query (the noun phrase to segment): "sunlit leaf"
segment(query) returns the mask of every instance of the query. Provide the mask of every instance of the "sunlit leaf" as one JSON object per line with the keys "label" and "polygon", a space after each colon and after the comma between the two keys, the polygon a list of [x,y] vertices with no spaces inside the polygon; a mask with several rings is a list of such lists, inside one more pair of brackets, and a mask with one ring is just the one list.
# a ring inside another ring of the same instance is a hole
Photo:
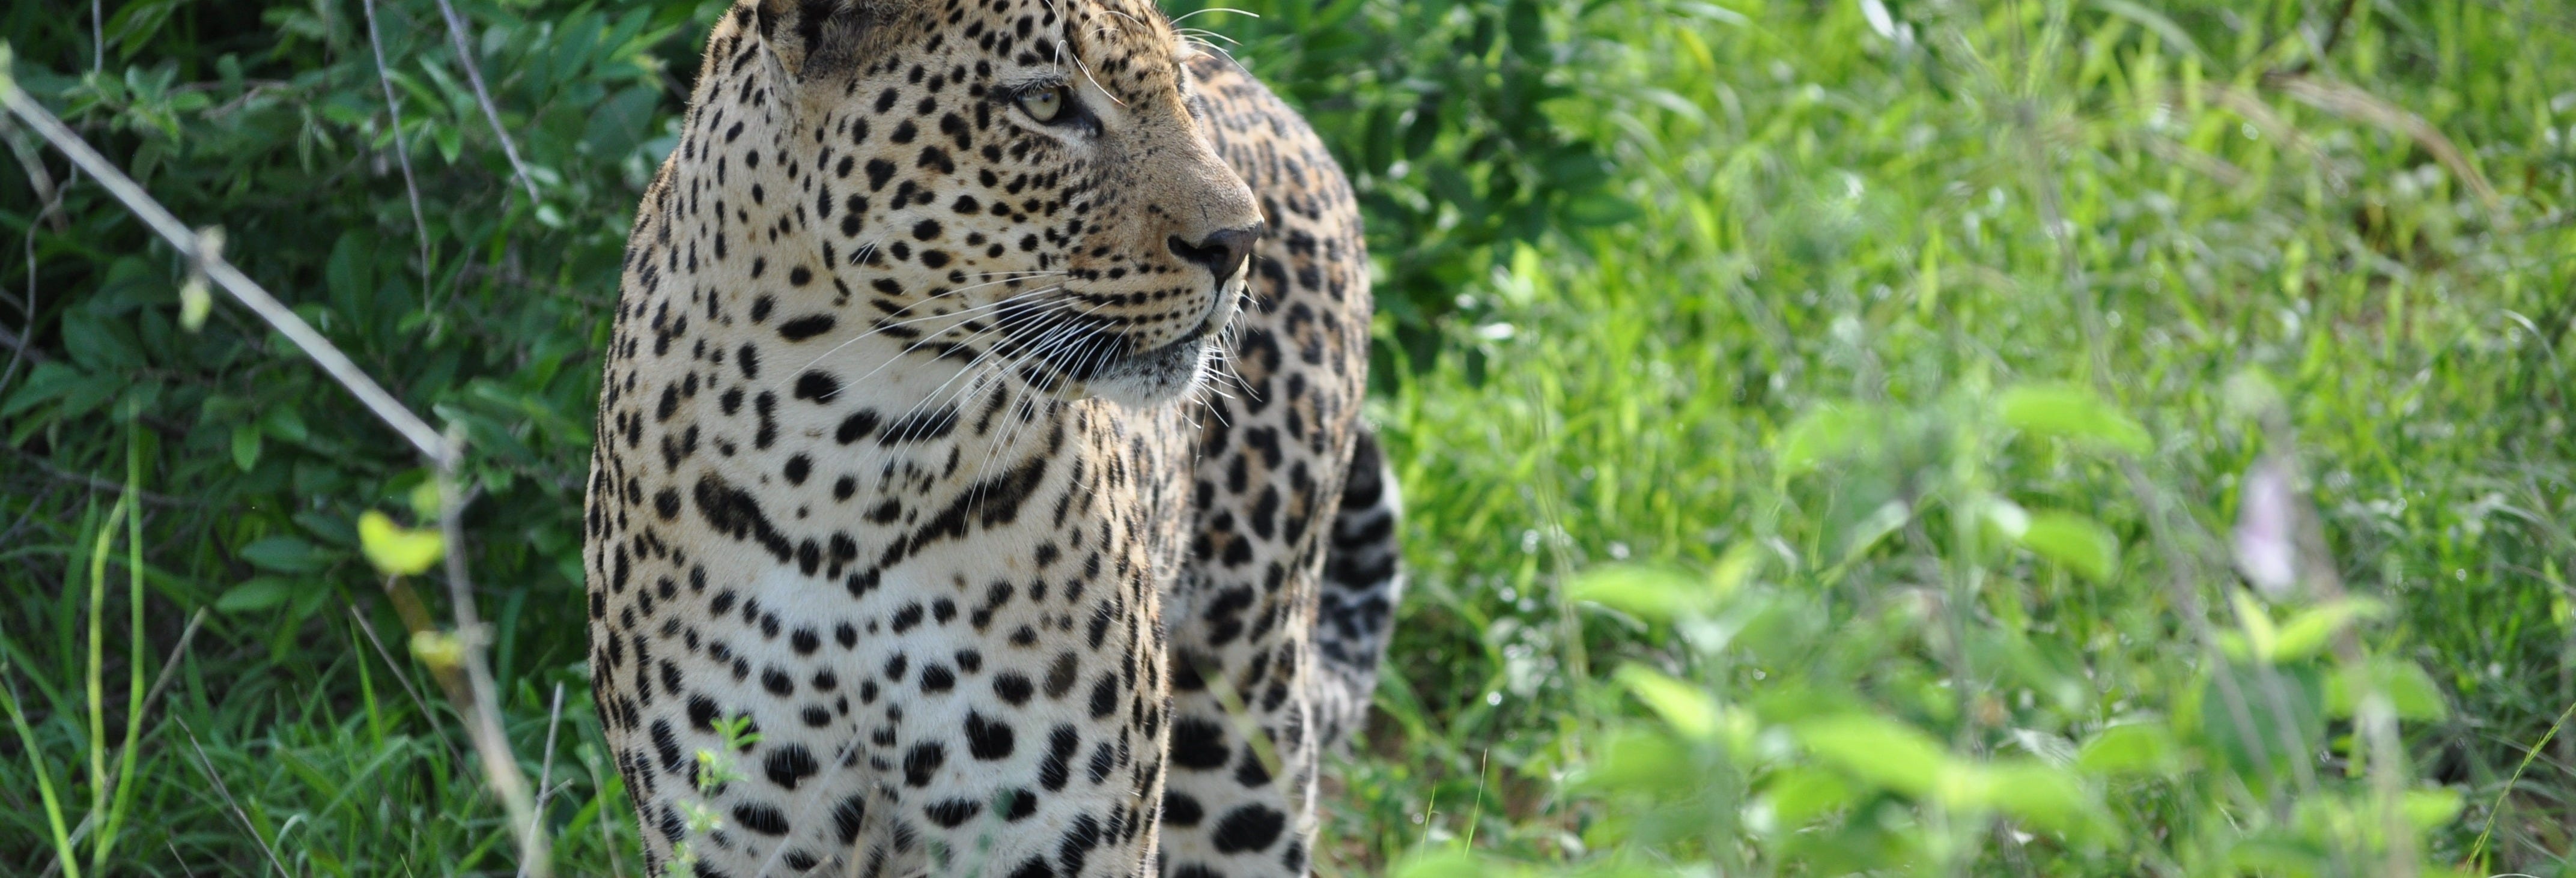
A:
{"label": "sunlit leaf", "polygon": [[203,275],[192,273],[180,287],[179,298],[181,303],[180,324],[186,331],[193,333],[201,331],[212,306],[212,299]]}
{"label": "sunlit leaf", "polygon": [[2278,647],[2278,630],[2268,611],[2246,592],[2232,591],[2229,596],[2240,621],[2241,632],[2250,654],[2244,657],[2262,661],[2271,661]]}
{"label": "sunlit leaf", "polygon": [[1694,789],[1698,783],[1689,752],[1669,735],[1651,727],[1629,727],[1614,731],[1603,740],[1589,765],[1573,780],[1576,787],[1589,790],[1676,793]]}
{"label": "sunlit leaf", "polygon": [[1943,778],[1941,786],[1945,797],[1954,807],[1993,808],[2032,826],[2064,834],[2083,830],[2096,814],[2098,808],[2073,772],[2026,760],[2015,760],[1980,766],[1960,765]]}
{"label": "sunlit leaf", "polygon": [[441,513],[442,503],[439,487],[435,480],[424,480],[408,492],[406,499],[418,521],[428,521],[436,518]]}
{"label": "sunlit leaf", "polygon": [[1639,565],[1616,565],[1584,572],[1570,585],[1568,595],[1577,600],[1595,602],[1648,620],[1663,621],[1702,605],[1709,596],[1707,589],[1690,577],[1673,571]]}
{"label": "sunlit leaf", "polygon": [[1737,592],[1759,571],[1762,560],[1762,551],[1755,543],[1749,541],[1738,543],[1730,547],[1713,569],[1710,576],[1710,587],[1715,596],[1722,599]]}
{"label": "sunlit leaf", "polygon": [[1795,828],[1850,804],[1857,793],[1842,772],[1792,765],[1776,773],[1764,790],[1761,800],[1771,808],[1774,816],[1784,828]]}
{"label": "sunlit leaf", "polygon": [[2408,720],[2440,720],[2448,715],[2447,699],[2438,685],[2416,662],[2379,656],[2357,666],[2345,667],[2325,683],[2325,705],[2331,716],[2352,717],[2365,693],[2376,692],[2386,697],[2398,718]]}
{"label": "sunlit leaf", "polygon": [[1628,664],[1619,668],[1614,676],[1677,732],[1694,739],[1708,739],[1715,736],[1720,722],[1720,708],[1716,700],[1701,688],[1642,665]]}
{"label": "sunlit leaf", "polygon": [[2089,518],[2074,513],[2042,510],[2029,513],[2018,541],[2035,554],[2060,564],[2095,581],[2108,581],[2118,564],[2118,541],[2109,531]]}
{"label": "sunlit leaf", "polygon": [[2076,765],[2084,771],[2108,776],[2141,775],[2167,776],[2180,769],[2180,747],[2173,734],[2162,721],[2127,722],[2103,728],[2078,749]]}
{"label": "sunlit leaf", "polygon": [[2095,394],[2072,385],[2052,384],[2016,387],[2003,393],[1997,404],[2001,421],[2028,434],[2092,442],[2139,456],[2152,451],[2152,441],[2145,429]]}
{"label": "sunlit leaf", "polygon": [[1923,732],[1889,719],[1865,714],[1847,714],[1809,721],[1796,727],[1797,740],[1819,759],[1879,786],[1918,797],[1931,794],[1951,757],[1937,742]]}
{"label": "sunlit leaf", "polygon": [[2367,598],[2344,598],[2306,609],[2279,626],[2271,651],[2271,658],[2276,661],[2294,661],[2316,654],[2324,649],[2333,636],[2357,620],[2382,618],[2387,609],[2383,603]]}
{"label": "sunlit leaf", "polygon": [[463,662],[465,646],[462,640],[453,634],[442,631],[415,631],[410,640],[410,649],[414,656],[425,664],[435,669],[444,670],[457,667]]}
{"label": "sunlit leaf", "polygon": [[358,534],[363,553],[379,571],[391,576],[417,575],[427,570],[444,555],[443,537],[435,530],[418,530],[403,528],[379,511],[370,510],[362,514],[358,522]]}
{"label": "sunlit leaf", "polygon": [[2408,789],[2403,795],[2401,807],[2410,825],[2420,830],[2431,830],[2448,824],[2459,817],[2465,804],[2460,790],[2446,787]]}
{"label": "sunlit leaf", "polygon": [[1874,411],[1842,405],[1827,404],[1810,410],[1781,432],[1776,444],[1776,459],[1780,475],[1794,475],[1814,469],[1827,462],[1849,456],[1868,446],[1879,427],[1880,419]]}

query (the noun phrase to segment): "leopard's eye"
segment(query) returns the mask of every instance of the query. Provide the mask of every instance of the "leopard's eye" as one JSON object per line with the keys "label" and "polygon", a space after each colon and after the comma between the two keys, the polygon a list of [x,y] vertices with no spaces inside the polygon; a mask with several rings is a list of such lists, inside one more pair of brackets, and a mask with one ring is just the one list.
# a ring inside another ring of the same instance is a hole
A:
{"label": "leopard's eye", "polygon": [[1042,123],[1055,122],[1071,99],[1065,86],[1058,85],[1023,91],[1018,98],[1018,105],[1035,120]]}

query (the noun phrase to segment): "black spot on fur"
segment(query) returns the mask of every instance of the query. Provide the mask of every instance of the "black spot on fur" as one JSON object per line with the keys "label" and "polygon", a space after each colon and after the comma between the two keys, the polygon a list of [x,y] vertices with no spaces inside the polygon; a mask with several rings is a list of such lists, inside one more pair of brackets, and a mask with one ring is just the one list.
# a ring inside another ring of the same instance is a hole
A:
{"label": "black spot on fur", "polygon": [[735,806],[731,812],[735,823],[753,832],[767,836],[781,836],[787,832],[789,825],[783,813],[774,806],[759,803],[745,802]]}
{"label": "black spot on fur", "polygon": [[1257,803],[1240,806],[1229,812],[1220,821],[1212,837],[1212,841],[1219,852],[1228,854],[1265,849],[1278,839],[1286,824],[1286,815],[1274,809]]}
{"label": "black spot on fur", "polygon": [[946,752],[944,746],[934,740],[917,744],[906,753],[903,764],[906,785],[917,788],[929,785],[933,775],[945,764]]}
{"label": "black spot on fur", "polygon": [[827,314],[813,314],[792,319],[780,325],[778,330],[781,337],[791,342],[801,342],[830,331],[836,326],[836,318]]}
{"label": "black spot on fur", "polygon": [[989,720],[980,713],[970,712],[964,727],[971,755],[976,759],[987,761],[1004,759],[1014,751],[1014,739],[1013,730],[1008,724]]}

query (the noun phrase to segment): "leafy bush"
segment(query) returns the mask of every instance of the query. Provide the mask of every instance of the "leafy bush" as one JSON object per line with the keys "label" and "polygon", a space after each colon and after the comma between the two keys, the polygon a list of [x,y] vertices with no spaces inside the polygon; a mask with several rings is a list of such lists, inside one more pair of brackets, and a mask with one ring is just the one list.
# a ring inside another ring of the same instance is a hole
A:
{"label": "leafy bush", "polygon": [[[2576,498],[2564,341],[2576,313],[2576,92],[2550,76],[2576,55],[2576,20],[2550,4],[1644,0],[1259,2],[1169,5],[1308,112],[1360,187],[1380,276],[1376,416],[1399,462],[1413,583],[1375,725],[1331,796],[1321,866],[1339,874],[1578,873],[2310,874],[2563,870],[2576,744],[2554,734],[2576,692],[2567,580]],[[361,515],[429,516],[422,461],[255,319],[221,304],[200,333],[180,326],[185,262],[20,126],[0,126],[20,172],[0,176],[0,594],[0,675],[13,725],[0,746],[0,872],[39,874],[58,857],[122,874],[512,872],[511,834],[438,687],[440,665],[405,654],[404,632],[443,601],[378,573],[359,550]],[[0,8],[17,80],[189,222],[223,227],[227,252],[407,403],[467,438],[465,537],[506,724],[566,873],[635,871],[629,813],[586,695],[576,519],[616,260],[645,175],[666,152],[714,4],[457,1],[495,126],[433,0],[338,0],[248,7],[138,0],[90,17],[40,3]]]}

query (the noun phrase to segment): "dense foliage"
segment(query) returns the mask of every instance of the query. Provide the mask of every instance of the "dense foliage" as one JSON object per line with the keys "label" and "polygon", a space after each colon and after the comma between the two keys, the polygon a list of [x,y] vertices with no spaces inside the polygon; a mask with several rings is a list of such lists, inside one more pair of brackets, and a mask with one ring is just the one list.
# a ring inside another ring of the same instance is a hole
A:
{"label": "dense foliage", "polygon": [[[1374,405],[1406,486],[1412,586],[1376,723],[1337,781],[1319,866],[1335,874],[1495,872],[2089,874],[2561,873],[2576,839],[2576,740],[2551,737],[2576,697],[2576,438],[2568,427],[2576,289],[2576,14],[2549,2],[1662,0],[1230,0],[1235,12],[1167,4],[1310,114],[1362,190],[1382,301]],[[181,326],[185,262],[21,125],[0,124],[16,170],[0,174],[0,591],[0,872],[108,864],[110,874],[511,874],[507,824],[406,627],[446,616],[437,581],[380,577],[358,549],[362,512],[421,518],[424,462],[274,333],[227,303],[197,332]],[[14,78],[191,224],[222,226],[228,254],[413,407],[467,439],[465,541],[507,724],[565,874],[638,872],[622,791],[599,740],[584,681],[576,516],[616,262],[637,194],[671,137],[714,3],[458,0],[469,72],[436,0],[136,1],[0,8]]]}

